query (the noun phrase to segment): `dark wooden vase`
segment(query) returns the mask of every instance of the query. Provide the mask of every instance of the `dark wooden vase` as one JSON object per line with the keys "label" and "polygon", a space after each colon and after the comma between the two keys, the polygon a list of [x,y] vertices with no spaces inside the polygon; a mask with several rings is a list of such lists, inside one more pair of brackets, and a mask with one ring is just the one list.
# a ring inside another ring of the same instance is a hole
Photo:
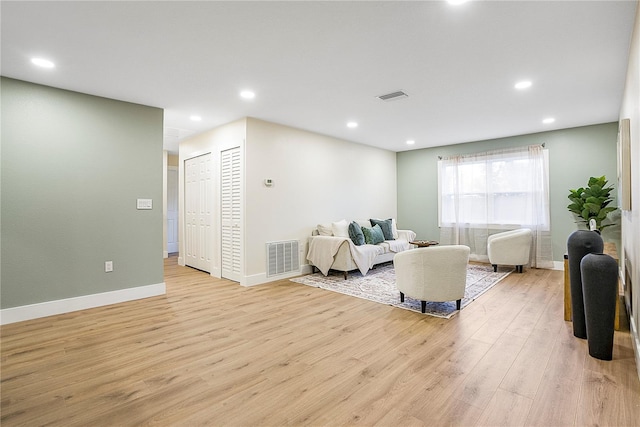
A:
{"label": "dark wooden vase", "polygon": [[581,270],[580,264],[583,257],[588,254],[593,253],[602,253],[604,244],[599,232],[584,230],[577,230],[570,235],[567,242],[569,271],[572,316],[574,336],[579,338],[586,339],[587,335],[584,306]]}

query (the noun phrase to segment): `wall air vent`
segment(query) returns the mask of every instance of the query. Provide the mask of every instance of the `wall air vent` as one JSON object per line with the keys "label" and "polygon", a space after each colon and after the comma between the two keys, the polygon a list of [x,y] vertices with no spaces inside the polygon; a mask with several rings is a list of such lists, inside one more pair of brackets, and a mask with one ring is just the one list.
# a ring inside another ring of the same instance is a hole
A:
{"label": "wall air vent", "polygon": [[267,277],[300,270],[299,255],[299,243],[296,239],[291,241],[271,242],[266,244],[267,254]]}
{"label": "wall air vent", "polygon": [[408,96],[405,92],[401,91],[396,91],[391,93],[378,96],[379,99],[385,101],[389,101],[401,99],[408,97]]}

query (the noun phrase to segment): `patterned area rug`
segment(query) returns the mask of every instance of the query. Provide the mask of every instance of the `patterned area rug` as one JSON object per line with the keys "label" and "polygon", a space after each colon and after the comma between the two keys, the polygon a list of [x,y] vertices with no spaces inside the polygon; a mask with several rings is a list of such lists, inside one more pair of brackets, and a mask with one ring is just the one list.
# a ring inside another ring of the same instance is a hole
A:
{"label": "patterned area rug", "polygon": [[[364,276],[358,271],[350,272],[346,281],[343,274],[332,272],[326,277],[320,272],[300,277],[290,279],[291,281],[348,295],[421,313],[421,301],[405,296],[405,302],[400,304],[400,294],[395,283],[395,273],[392,262],[376,266]],[[498,272],[494,273],[490,265],[483,265],[469,264],[467,271],[467,281],[465,295],[460,306],[463,308],[476,299],[512,272],[511,268],[498,268]],[[427,302],[425,314],[448,319],[457,313],[455,300],[450,302]]]}

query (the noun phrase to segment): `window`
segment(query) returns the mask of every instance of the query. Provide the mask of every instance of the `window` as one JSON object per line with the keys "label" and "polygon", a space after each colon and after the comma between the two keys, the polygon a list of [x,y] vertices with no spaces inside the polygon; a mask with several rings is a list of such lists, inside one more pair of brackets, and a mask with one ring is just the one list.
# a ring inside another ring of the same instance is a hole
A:
{"label": "window", "polygon": [[535,228],[549,229],[548,166],[548,150],[532,150],[531,146],[520,149],[451,157],[439,161],[439,227],[494,228],[501,229],[516,228],[535,225]]}

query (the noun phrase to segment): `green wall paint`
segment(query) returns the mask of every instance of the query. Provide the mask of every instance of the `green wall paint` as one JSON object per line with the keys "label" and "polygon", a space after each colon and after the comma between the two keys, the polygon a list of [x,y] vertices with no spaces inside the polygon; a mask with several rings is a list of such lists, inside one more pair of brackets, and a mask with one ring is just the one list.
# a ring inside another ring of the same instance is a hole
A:
{"label": "green wall paint", "polygon": [[[618,127],[617,123],[603,124],[569,129],[440,147],[409,151],[397,153],[398,193],[398,223],[403,228],[413,229],[421,239],[439,239],[437,204],[437,166],[438,156],[483,152],[495,149],[524,146],[544,143],[549,152],[550,204],[554,261],[561,261],[566,251],[566,239],[577,227],[572,216],[566,209],[568,190],[586,185],[589,177],[606,175],[610,183],[617,187],[617,162],[616,157],[617,131]],[[604,235],[605,240],[619,241],[620,226],[607,229]]]}
{"label": "green wall paint", "polygon": [[[162,237],[162,152],[163,110],[67,91],[2,77],[1,217],[1,291],[1,309],[159,283],[163,283]],[[136,198],[152,198],[153,210],[136,210]],[[114,272],[105,274],[103,263],[108,260],[114,261]]]}

